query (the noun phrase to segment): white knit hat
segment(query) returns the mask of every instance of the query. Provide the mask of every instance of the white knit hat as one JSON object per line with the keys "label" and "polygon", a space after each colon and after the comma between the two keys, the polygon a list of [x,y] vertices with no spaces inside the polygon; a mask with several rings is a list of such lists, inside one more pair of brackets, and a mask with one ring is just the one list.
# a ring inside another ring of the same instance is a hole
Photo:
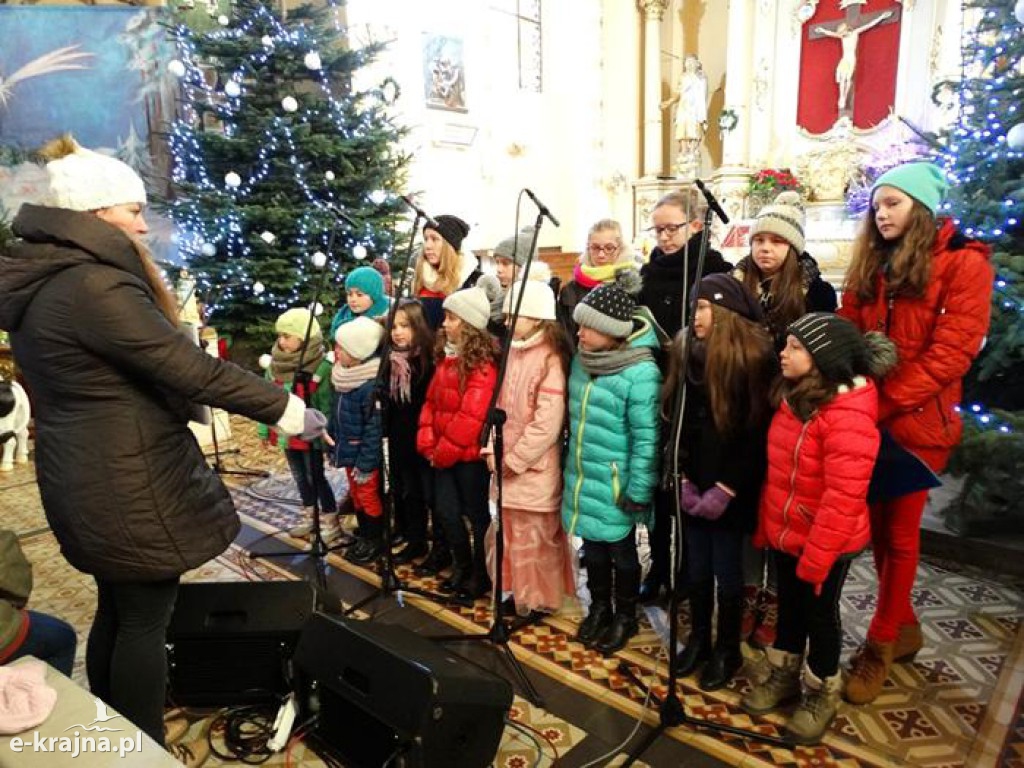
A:
{"label": "white knit hat", "polygon": [[506,294],[503,305],[504,314],[510,315],[514,312],[519,293],[522,291],[523,296],[520,308],[520,316],[540,320],[556,320],[556,303],[554,294],[548,283],[530,279],[526,283],[524,287],[520,280],[512,284]]}
{"label": "white knit hat", "polygon": [[490,302],[484,289],[477,287],[473,287],[454,292],[443,301],[443,309],[451,312],[473,327],[482,330],[486,329],[490,315]]}
{"label": "white knit hat", "polygon": [[335,333],[335,340],[344,351],[358,360],[362,361],[371,358],[378,349],[384,336],[383,326],[377,321],[364,316],[360,316],[340,326]]}
{"label": "white knit hat", "polygon": [[46,169],[50,177],[49,204],[55,207],[77,211],[90,211],[133,203],[145,204],[147,200],[144,182],[132,168],[120,160],[83,148],[68,138],[67,150],[74,149],[63,156],[46,163]]}
{"label": "white knit hat", "polygon": [[805,218],[803,201],[799,194],[791,189],[779,194],[771,204],[762,208],[758,214],[749,234],[750,239],[761,233],[769,233],[777,235],[791,244],[799,254],[804,252],[805,244],[804,220]]}

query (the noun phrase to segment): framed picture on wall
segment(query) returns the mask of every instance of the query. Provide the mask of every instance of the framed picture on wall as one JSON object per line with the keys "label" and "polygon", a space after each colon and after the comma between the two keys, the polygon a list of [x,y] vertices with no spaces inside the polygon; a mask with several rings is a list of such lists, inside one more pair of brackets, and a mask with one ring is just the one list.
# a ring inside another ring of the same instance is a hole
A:
{"label": "framed picture on wall", "polygon": [[428,33],[424,35],[423,50],[423,66],[425,101],[427,107],[467,113],[465,89],[464,52],[463,40],[460,38]]}

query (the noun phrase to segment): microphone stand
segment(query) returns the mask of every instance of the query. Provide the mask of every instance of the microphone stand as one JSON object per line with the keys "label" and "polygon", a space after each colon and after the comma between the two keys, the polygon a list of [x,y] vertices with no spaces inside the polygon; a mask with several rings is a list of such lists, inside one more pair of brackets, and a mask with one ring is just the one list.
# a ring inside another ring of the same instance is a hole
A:
{"label": "microphone stand", "polygon": [[[325,611],[327,607],[324,597],[328,592],[324,559],[332,549],[322,537],[319,479],[312,469],[315,454],[319,454],[322,463],[322,451],[310,440],[309,449],[304,458],[313,489],[313,524],[309,550],[290,550],[271,552],[249,552],[250,559],[280,557],[293,557],[304,554],[315,559],[315,579],[314,583],[315,603],[318,610]],[[318,279],[307,325],[300,350],[293,385],[293,391],[301,390],[301,396],[308,409],[311,401],[311,377],[302,370],[304,364],[319,301],[323,291],[328,271],[326,257]],[[337,232],[338,217],[350,223],[350,218],[331,208],[327,208],[336,217],[332,224],[326,254],[332,254]],[[330,382],[321,382],[319,386],[330,386]]]}
{"label": "microphone stand", "polygon": [[[496,650],[500,649],[530,702],[539,707],[544,707],[544,701],[527,676],[522,666],[508,645],[510,636],[520,629],[541,620],[541,614],[533,613],[507,622],[504,615],[503,584],[504,536],[503,503],[503,469],[504,448],[503,429],[507,419],[507,413],[496,405],[507,373],[507,365],[515,324],[518,318],[525,290],[520,286],[501,351],[495,386],[488,409],[488,413],[480,439],[481,446],[486,445],[493,429],[493,444],[495,469],[496,497],[495,571],[492,588],[492,622],[487,632],[470,635],[450,635],[431,638],[441,642],[489,642]],[[513,281],[511,291],[519,281],[525,287],[533,260],[540,229],[545,216],[554,220],[546,209],[531,193],[530,197],[540,209],[535,222],[533,235],[521,278]]]}
{"label": "microphone stand", "polygon": [[392,527],[395,511],[393,466],[390,457],[390,440],[389,436],[390,412],[389,398],[391,334],[400,299],[405,291],[414,243],[422,218],[429,222],[434,220],[403,195],[402,200],[412,207],[416,213],[407,246],[398,287],[393,291],[392,302],[385,320],[384,342],[381,351],[381,363],[374,386],[374,406],[381,422],[381,475],[383,498],[384,547],[382,556],[383,564],[380,573],[380,586],[363,599],[349,606],[342,614],[348,616],[378,598],[385,598],[395,594],[410,593],[442,603],[455,602],[454,595],[452,598],[408,585],[398,578],[395,569],[392,547]]}
{"label": "microphone stand", "polygon": [[[618,670],[639,688],[649,695],[659,708],[659,723],[631,751],[622,768],[632,765],[668,728],[685,725],[763,742],[792,749],[793,744],[784,739],[689,715],[683,706],[677,693],[678,681],[674,660],[678,639],[679,596],[675,587],[677,561],[681,559],[678,554],[673,560],[670,574],[668,619],[669,629],[669,675],[664,699],[651,692],[626,662],[620,662]],[[685,541],[678,489],[680,476],[678,450],[685,413],[685,391],[694,331],[692,320],[695,312],[697,291],[693,290],[691,299],[684,292],[684,305],[690,304],[689,322],[686,326],[686,337],[678,387],[673,402],[671,456],[672,470],[666,479],[675,509],[670,532],[672,541],[670,551],[679,553]],[[708,247],[712,217],[717,214],[725,225],[728,218],[708,189],[699,180],[695,183],[708,201],[702,229],[703,235],[698,252],[696,273],[698,282],[702,275]]]}

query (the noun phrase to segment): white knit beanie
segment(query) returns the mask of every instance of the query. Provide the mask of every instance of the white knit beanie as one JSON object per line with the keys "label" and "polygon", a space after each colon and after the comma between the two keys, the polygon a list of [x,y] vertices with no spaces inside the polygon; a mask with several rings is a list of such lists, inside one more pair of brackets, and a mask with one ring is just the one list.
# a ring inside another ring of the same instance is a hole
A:
{"label": "white knit beanie", "polygon": [[50,180],[48,204],[55,207],[77,211],[92,211],[109,207],[136,203],[145,204],[147,200],[144,182],[132,168],[120,160],[83,148],[72,139],[66,138],[61,150],[67,153],[45,164]]}
{"label": "white knit beanie", "polygon": [[509,315],[513,314],[520,291],[523,296],[520,308],[520,316],[540,320],[556,320],[556,300],[553,292],[548,283],[531,279],[523,286],[522,280],[512,284],[507,292],[504,300],[503,309],[504,314]]}
{"label": "white knit beanie", "polygon": [[783,238],[795,248],[798,254],[803,254],[806,245],[804,227],[804,205],[799,193],[789,190],[779,194],[772,203],[762,208],[758,214],[749,234],[750,239],[761,233],[771,233]]}
{"label": "white knit beanie", "polygon": [[384,336],[383,326],[375,320],[362,316],[360,316],[340,326],[335,333],[335,340],[343,350],[357,360],[362,361],[371,358],[378,349]]}
{"label": "white knit beanie", "polygon": [[451,312],[473,327],[482,330],[486,329],[490,315],[490,302],[485,291],[478,287],[473,287],[454,292],[443,301],[443,309]]}

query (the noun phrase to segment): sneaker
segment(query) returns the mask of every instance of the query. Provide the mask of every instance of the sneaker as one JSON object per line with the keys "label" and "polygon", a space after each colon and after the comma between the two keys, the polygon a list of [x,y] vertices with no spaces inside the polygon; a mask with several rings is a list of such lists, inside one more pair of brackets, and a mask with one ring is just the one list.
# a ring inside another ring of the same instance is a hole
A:
{"label": "sneaker", "polygon": [[198,768],[206,762],[210,755],[210,745],[205,737],[184,743],[176,743],[165,747],[172,757],[188,768]]}

